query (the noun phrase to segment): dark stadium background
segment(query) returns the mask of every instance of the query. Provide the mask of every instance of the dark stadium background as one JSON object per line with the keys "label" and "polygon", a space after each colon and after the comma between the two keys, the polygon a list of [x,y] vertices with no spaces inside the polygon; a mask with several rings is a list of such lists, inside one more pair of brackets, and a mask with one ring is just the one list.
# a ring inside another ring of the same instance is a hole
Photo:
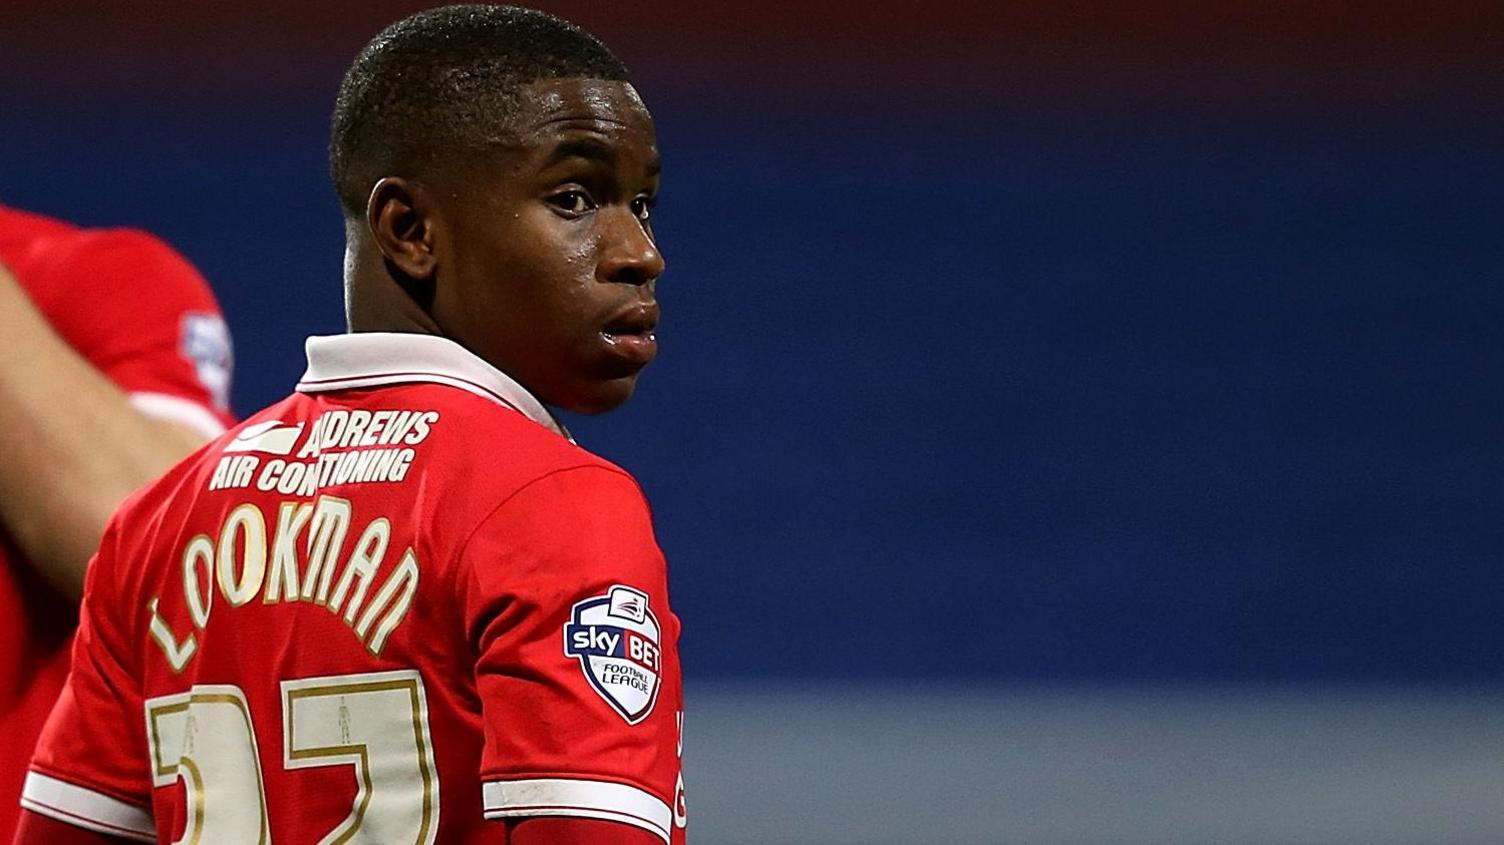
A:
{"label": "dark stadium background", "polygon": [[[878,0],[861,4],[546,4],[597,33],[628,62],[658,120],[667,176],[656,225],[665,251],[663,352],[629,408],[603,419],[572,421],[580,441],[631,469],[648,490],[671,567],[691,696],[785,719],[773,690],[798,690],[803,714],[943,690],[1150,689],[1415,691],[1491,689],[1504,679],[1504,486],[1500,459],[1504,230],[1504,29],[1498,4],[1125,3],[969,5]],[[366,37],[416,5],[340,2],[63,4],[8,0],[0,11],[0,201],[92,224],[141,226],[165,236],[206,273],[220,296],[236,338],[235,409],[246,413],[285,394],[300,373],[303,336],[341,331],[341,225],[325,173],[326,117],[340,73]],[[706,842],[767,835],[769,821],[715,802],[729,786],[706,773]],[[1035,841],[1091,841],[1090,830],[1041,827]],[[809,841],[870,841],[855,820]],[[1207,835],[1227,842],[1247,830],[1211,826]]]}

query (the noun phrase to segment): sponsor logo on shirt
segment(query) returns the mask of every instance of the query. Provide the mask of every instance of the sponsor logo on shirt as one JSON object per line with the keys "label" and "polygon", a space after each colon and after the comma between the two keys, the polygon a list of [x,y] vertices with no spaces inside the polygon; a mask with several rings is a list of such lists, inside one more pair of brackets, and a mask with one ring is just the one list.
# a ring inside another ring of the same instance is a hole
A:
{"label": "sponsor logo on shirt", "polygon": [[246,427],[224,448],[223,452],[261,452],[277,455],[289,455],[298,442],[304,427],[302,423],[293,426],[285,425],[278,419]]}
{"label": "sponsor logo on shirt", "polygon": [[[426,441],[441,416],[437,411],[399,409],[326,411],[305,430],[305,421],[294,424],[273,420],[246,426],[226,445],[206,488],[211,491],[255,488],[260,491],[312,497],[327,488],[351,484],[404,482],[417,454],[416,447]],[[284,456],[266,459],[260,455]]]}
{"label": "sponsor logo on shirt", "polygon": [[615,585],[605,594],[584,599],[573,606],[570,620],[564,626],[565,655],[578,659],[584,675],[595,691],[630,724],[638,724],[650,714],[656,701],[661,673],[660,626],[649,606],[649,595],[629,586]]}

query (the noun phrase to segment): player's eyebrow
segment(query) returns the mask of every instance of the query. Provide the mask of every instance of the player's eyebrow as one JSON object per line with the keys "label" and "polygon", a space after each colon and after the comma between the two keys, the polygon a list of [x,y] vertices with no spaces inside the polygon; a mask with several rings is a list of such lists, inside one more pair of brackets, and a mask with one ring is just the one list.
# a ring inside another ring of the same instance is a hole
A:
{"label": "player's eyebrow", "polygon": [[[615,146],[594,138],[575,138],[560,142],[550,155],[544,166],[551,166],[569,158],[580,158],[601,163],[609,167],[614,167],[619,159]],[[651,179],[661,175],[662,167],[661,157],[656,155],[647,163],[646,170],[647,177]]]}
{"label": "player's eyebrow", "polygon": [[609,166],[614,166],[617,160],[616,150],[609,144],[592,138],[576,138],[563,141],[553,150],[546,164],[551,165],[572,157],[576,157],[600,162]]}

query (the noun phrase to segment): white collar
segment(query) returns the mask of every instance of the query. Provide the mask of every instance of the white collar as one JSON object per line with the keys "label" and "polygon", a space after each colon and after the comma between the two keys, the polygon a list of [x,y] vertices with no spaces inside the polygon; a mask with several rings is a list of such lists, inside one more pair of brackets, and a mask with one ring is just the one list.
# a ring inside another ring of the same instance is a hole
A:
{"label": "white collar", "polygon": [[309,393],[408,383],[437,383],[461,389],[516,411],[573,442],[573,438],[540,401],[514,380],[450,339],[432,335],[404,333],[366,332],[327,336],[312,336],[306,340],[307,370],[295,388],[300,392]]}

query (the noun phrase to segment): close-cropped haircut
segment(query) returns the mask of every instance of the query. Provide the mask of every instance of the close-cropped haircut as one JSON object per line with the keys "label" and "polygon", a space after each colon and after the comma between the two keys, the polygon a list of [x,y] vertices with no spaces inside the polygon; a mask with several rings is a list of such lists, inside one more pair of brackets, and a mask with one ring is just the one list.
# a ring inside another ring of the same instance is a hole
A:
{"label": "close-cropped haircut", "polygon": [[332,117],[330,159],[331,180],[347,215],[362,216],[371,187],[381,178],[396,175],[419,176],[448,159],[481,152],[504,138],[517,109],[519,88],[544,79],[579,78],[630,81],[627,69],[603,44],[576,26],[544,12],[512,6],[452,5],[419,12],[384,29],[363,48],[343,78]]}

